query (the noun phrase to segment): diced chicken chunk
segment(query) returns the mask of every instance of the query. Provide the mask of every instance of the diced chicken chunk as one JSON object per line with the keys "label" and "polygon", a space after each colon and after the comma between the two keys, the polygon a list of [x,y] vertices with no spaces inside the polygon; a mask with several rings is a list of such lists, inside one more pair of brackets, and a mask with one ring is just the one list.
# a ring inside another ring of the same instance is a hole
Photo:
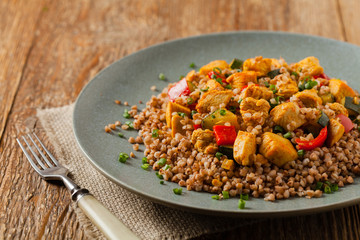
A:
{"label": "diced chicken chunk", "polygon": [[233,97],[233,92],[230,90],[226,90],[224,91],[209,91],[202,95],[196,106],[197,111],[200,113],[207,113],[211,111],[212,109],[211,107],[215,108],[212,110],[218,109],[220,108],[220,104],[223,104],[227,105],[231,99],[232,95]]}
{"label": "diced chicken chunk", "polygon": [[242,89],[242,88],[250,83],[257,83],[257,76],[256,72],[252,71],[247,71],[245,72],[241,72],[235,73],[229,76],[226,80],[232,87],[233,88],[237,88]]}
{"label": "diced chicken chunk", "polygon": [[297,156],[297,152],[289,140],[283,137],[273,133],[267,132],[263,134],[262,138],[262,142],[260,146],[259,151],[265,158],[279,167],[283,166],[285,163],[296,160],[298,155]]}
{"label": "diced chicken chunk", "polygon": [[332,95],[334,95],[336,102],[343,104],[345,103],[345,97],[347,96],[354,97],[356,96],[356,92],[344,82],[342,80],[338,79],[331,79],[329,82],[330,91]]}
{"label": "diced chicken chunk", "polygon": [[328,108],[332,110],[335,112],[335,116],[339,115],[340,114],[347,116],[349,115],[348,112],[348,111],[342,104],[338,103],[329,103],[325,104],[330,107]]}
{"label": "diced chicken chunk", "polygon": [[268,100],[272,98],[274,93],[267,88],[262,86],[256,86],[255,84],[251,84],[253,85],[250,85],[241,92],[240,97],[242,99],[244,99],[248,97],[251,97],[255,99],[263,99]]}
{"label": "diced chicken chunk", "polygon": [[201,67],[199,71],[201,75],[202,74],[205,75],[212,71],[213,71],[214,68],[218,68],[222,70],[224,69],[228,69],[229,67],[228,63],[226,61],[222,60],[215,60]]}
{"label": "diced chicken chunk", "polygon": [[243,99],[240,105],[240,112],[242,116],[243,120],[247,126],[251,126],[262,125],[264,124],[267,117],[268,117],[268,113],[270,109],[270,105],[267,101],[263,99],[257,100],[251,97],[246,97],[248,98]]}
{"label": "diced chicken chunk", "polygon": [[184,113],[188,116],[190,116],[191,110],[188,108],[179,104],[171,102],[169,102],[167,103],[166,114],[166,120],[167,126],[171,128],[172,124],[171,125],[172,119],[172,114],[175,112],[179,112]]}
{"label": "diced chicken chunk", "polygon": [[339,141],[343,135],[345,131],[345,127],[337,120],[335,119],[330,119],[330,120],[328,128],[328,135],[326,140],[326,144],[328,147],[332,147],[335,143]]}
{"label": "diced chicken chunk", "polygon": [[198,129],[192,132],[191,141],[194,145],[195,149],[199,151],[200,152],[209,153],[213,154],[217,152],[218,148],[216,144],[215,135],[214,137],[213,131],[206,129],[207,130]]}
{"label": "diced chicken chunk", "polygon": [[184,129],[183,128],[184,125],[181,122],[184,118],[176,114],[177,115],[173,115],[171,119],[172,137],[174,138],[176,134],[176,133],[180,133],[182,135],[186,136],[186,130]]}
{"label": "diced chicken chunk", "polygon": [[305,123],[306,123],[305,116],[304,116],[300,113],[300,109],[297,104],[296,104],[292,102],[286,102],[288,103],[283,103],[277,106],[270,111],[270,115],[272,116],[275,123],[276,124],[281,126],[288,131],[293,131],[301,126]]}
{"label": "diced chicken chunk", "polygon": [[234,145],[233,155],[235,160],[238,164],[245,165],[252,165],[255,159],[256,145],[256,139],[254,134],[247,132],[243,131],[239,131],[235,140]]}
{"label": "diced chicken chunk", "polygon": [[314,89],[310,89],[312,90],[305,90],[301,92],[296,93],[294,96],[298,98],[306,107],[311,108],[315,108],[322,104],[322,100],[318,95],[316,90]]}
{"label": "diced chicken chunk", "polygon": [[312,56],[310,57],[308,57],[302,60],[297,63],[291,65],[290,68],[291,70],[295,72],[300,73],[300,72],[306,75],[312,75],[310,76],[318,75],[323,73],[323,68],[320,66],[319,61],[318,59]]}
{"label": "diced chicken chunk", "polygon": [[293,95],[298,92],[298,87],[296,82],[290,78],[282,75],[277,75],[280,77],[275,77],[276,83],[276,90],[277,90],[276,94],[285,98],[289,98]]}
{"label": "diced chicken chunk", "polygon": [[[278,62],[271,60],[273,59],[267,58],[263,58],[260,56],[261,57],[252,58],[245,60],[245,62],[243,64],[243,71],[255,71],[258,77],[259,76],[266,76],[268,72],[269,72],[273,69],[271,68],[278,68],[280,67],[280,63],[279,65]],[[272,67],[273,61],[277,66]]]}
{"label": "diced chicken chunk", "polygon": [[206,85],[208,89],[207,91],[216,90],[220,91],[224,90],[224,89],[220,83],[213,79],[211,79],[207,81],[206,84]]}

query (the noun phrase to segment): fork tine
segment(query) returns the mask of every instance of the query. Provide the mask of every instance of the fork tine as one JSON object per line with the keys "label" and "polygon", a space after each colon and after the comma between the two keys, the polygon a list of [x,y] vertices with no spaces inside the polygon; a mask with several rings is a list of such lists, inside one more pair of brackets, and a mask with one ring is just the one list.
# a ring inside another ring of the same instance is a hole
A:
{"label": "fork tine", "polygon": [[43,144],[40,140],[35,133],[33,133],[36,138],[42,147],[46,152],[56,166],[59,166],[59,163],[53,155],[48,150]]}
{"label": "fork tine", "polygon": [[27,145],[30,151],[37,161],[40,166],[44,169],[48,169],[47,168],[44,164],[39,158],[32,148],[31,147],[30,145],[24,136],[22,136],[22,137],[24,141]]}
{"label": "fork tine", "polygon": [[25,148],[18,138],[16,139],[18,144],[22,150],[28,160],[33,168],[41,175],[42,175],[41,172],[41,171],[36,164],[35,164],[30,155]]}
{"label": "fork tine", "polygon": [[29,133],[28,136],[38,151],[48,165],[50,167],[54,167],[52,163],[50,162],[46,156],[38,146],[33,139]]}

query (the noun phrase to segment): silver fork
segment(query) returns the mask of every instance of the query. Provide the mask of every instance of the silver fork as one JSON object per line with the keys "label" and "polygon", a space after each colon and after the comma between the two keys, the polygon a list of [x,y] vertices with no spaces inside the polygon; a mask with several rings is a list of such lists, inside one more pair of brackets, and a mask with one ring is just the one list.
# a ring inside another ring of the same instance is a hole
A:
{"label": "silver fork", "polygon": [[[69,173],[68,169],[61,165],[39,139],[35,133],[33,133],[34,136],[38,143],[38,145],[30,134],[21,137],[22,141],[25,143],[31,154],[27,150],[25,146],[21,142],[19,138],[16,139],[20,147],[36,172],[45,180],[61,180],[71,193],[72,200],[76,201],[77,204],[88,217],[108,239],[140,239],[132,232],[116,217],[97,200],[91,195],[87,189],[81,188],[72,181],[67,175]],[[32,146],[32,145],[36,148],[36,152]],[[27,141],[27,137],[31,142]],[[32,157],[32,155],[35,159],[35,162]]]}

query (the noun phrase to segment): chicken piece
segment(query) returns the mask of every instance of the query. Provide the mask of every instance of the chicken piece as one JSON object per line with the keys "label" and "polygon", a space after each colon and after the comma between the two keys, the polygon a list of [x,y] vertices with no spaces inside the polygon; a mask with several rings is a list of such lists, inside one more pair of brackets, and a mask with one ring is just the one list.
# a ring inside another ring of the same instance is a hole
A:
{"label": "chicken piece", "polygon": [[300,73],[300,72],[304,74],[304,76],[310,75],[311,76],[318,75],[323,73],[323,68],[320,66],[319,61],[318,59],[312,56],[310,57],[308,57],[302,60],[297,63],[290,65],[290,69],[295,72]]}
{"label": "chicken piece", "polygon": [[261,154],[257,154],[256,156],[255,163],[261,163],[259,164],[263,165],[268,163],[268,160]]}
{"label": "chicken piece", "polygon": [[256,145],[256,139],[254,134],[248,132],[242,131],[238,131],[238,133],[234,143],[233,157],[236,162],[241,165],[252,165],[255,159]]}
{"label": "chicken piece", "polygon": [[226,83],[227,81],[232,87],[233,88],[237,88],[241,89],[249,83],[251,82],[253,83],[257,83],[257,76],[256,72],[252,71],[248,71],[246,72],[238,72],[231,75],[226,79]]}
{"label": "chicken piece", "polygon": [[263,134],[262,138],[262,142],[259,148],[259,152],[267,159],[279,167],[283,166],[285,163],[296,160],[298,156],[297,152],[290,141],[288,139],[273,133],[267,132]]}
{"label": "chicken piece", "polygon": [[276,77],[275,79],[280,79],[276,81],[276,87],[277,91],[276,94],[285,98],[289,98],[293,95],[299,91],[298,87],[297,82],[288,77],[287,78],[283,77],[281,79]]}
{"label": "chicken piece", "polygon": [[166,120],[167,126],[171,128],[172,126],[172,116],[173,112],[179,112],[184,113],[189,117],[191,112],[192,111],[188,108],[179,104],[171,102],[169,102],[167,103],[166,114]]}
{"label": "chicken piece", "polygon": [[184,118],[180,116],[177,114],[176,114],[172,116],[171,121],[172,130],[171,133],[173,138],[175,137],[176,133],[180,133],[182,135],[186,136],[186,130],[184,129],[183,128],[184,125],[181,122]]}
{"label": "chicken piece", "polygon": [[327,147],[332,147],[335,143],[339,141],[343,135],[345,131],[345,128],[338,120],[334,119],[330,119],[329,125],[328,128],[328,133],[327,137],[326,142]]}
{"label": "chicken piece", "polygon": [[213,79],[208,80],[206,83],[207,88],[208,86],[208,91],[215,90],[221,91],[224,90],[224,89],[220,83]]}
{"label": "chicken piece", "polygon": [[268,113],[270,109],[270,105],[267,101],[263,99],[257,100],[251,97],[247,97],[241,101],[240,108],[240,112],[242,116],[243,120],[247,126],[251,126],[262,125],[264,124],[267,117],[268,117]]}
{"label": "chicken piece", "polygon": [[263,99],[268,100],[272,98],[274,93],[267,88],[262,86],[256,86],[255,84],[251,84],[253,85],[250,85],[241,92],[240,97],[242,99],[244,99],[248,97],[251,97],[255,99]]}
{"label": "chicken piece", "polygon": [[227,62],[223,60],[215,60],[201,67],[199,71],[201,75],[206,75],[210,72],[213,71],[214,68],[218,68],[222,70],[230,68]]}
{"label": "chicken piece", "polygon": [[332,110],[335,112],[335,116],[339,115],[340,114],[344,115],[348,117],[349,114],[348,111],[342,104],[338,103],[328,103],[325,105],[330,107],[328,108]]}
{"label": "chicken piece", "polygon": [[206,129],[205,130],[201,129],[196,129],[198,130],[194,130],[191,137],[191,141],[194,145],[195,149],[199,151],[199,152],[203,152],[209,154],[213,154],[217,152],[218,148],[216,144],[216,140],[213,131]]}
{"label": "chicken piece", "polygon": [[186,81],[189,82],[196,81],[198,77],[195,70],[192,70],[189,72],[188,73],[185,78],[186,78]]}
{"label": "chicken piece", "polygon": [[270,112],[270,116],[272,116],[275,123],[276,124],[281,126],[288,131],[293,131],[301,126],[306,123],[305,116],[304,116],[300,113],[300,109],[297,104],[296,104],[292,102],[287,102],[279,105],[273,108]]}
{"label": "chicken piece", "polygon": [[233,92],[230,90],[220,91],[212,90],[214,91],[209,91],[202,95],[196,106],[196,110],[200,113],[207,113],[211,111],[212,111],[211,107],[213,107],[216,109],[212,109],[214,110],[219,108],[220,104],[224,104],[227,105],[231,99],[232,95],[233,97]]}
{"label": "chicken piece", "polygon": [[357,94],[353,89],[346,84],[346,83],[339,79],[331,79],[329,82],[330,93],[335,97],[336,101],[336,102],[340,103],[344,105],[346,96],[355,97]]}
{"label": "chicken piece", "polygon": [[317,108],[318,106],[322,104],[322,100],[318,95],[316,90],[314,89],[310,89],[312,90],[305,90],[301,92],[296,93],[294,96],[298,98],[306,107],[311,108]]}
{"label": "chicken piece", "polygon": [[[263,58],[260,56],[261,57],[252,58],[245,60],[243,64],[243,71],[255,71],[258,77],[262,76],[266,76],[268,72],[270,72],[272,69],[273,60],[269,58]],[[275,67],[273,68],[277,68],[279,67]]]}

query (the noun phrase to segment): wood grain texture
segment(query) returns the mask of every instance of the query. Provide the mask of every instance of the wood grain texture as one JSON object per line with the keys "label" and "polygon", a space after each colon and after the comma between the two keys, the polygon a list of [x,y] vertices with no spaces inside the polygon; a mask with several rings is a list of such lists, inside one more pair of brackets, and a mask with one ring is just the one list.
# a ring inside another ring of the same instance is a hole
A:
{"label": "wood grain texture", "polygon": [[[178,38],[208,33],[241,30],[266,30],[283,31],[317,35],[350,42],[360,45],[360,37],[358,33],[360,21],[360,3],[356,0],[277,0],[273,1],[261,0],[224,1],[214,0],[165,0],[133,1],[129,0],[117,1],[113,0],[99,1],[82,0],[76,1],[62,1],[40,0],[24,1],[6,0],[0,2],[0,140],[0,239],[91,239],[75,217],[75,212],[70,206],[69,194],[63,187],[46,183],[37,176],[16,145],[15,137],[24,132],[39,128],[34,116],[36,109],[66,105],[74,101],[85,84],[99,71],[117,59],[154,44]],[[199,239],[351,239],[359,239],[360,233],[359,205],[352,207],[314,215],[275,219],[270,219],[229,232],[204,236]]]}

